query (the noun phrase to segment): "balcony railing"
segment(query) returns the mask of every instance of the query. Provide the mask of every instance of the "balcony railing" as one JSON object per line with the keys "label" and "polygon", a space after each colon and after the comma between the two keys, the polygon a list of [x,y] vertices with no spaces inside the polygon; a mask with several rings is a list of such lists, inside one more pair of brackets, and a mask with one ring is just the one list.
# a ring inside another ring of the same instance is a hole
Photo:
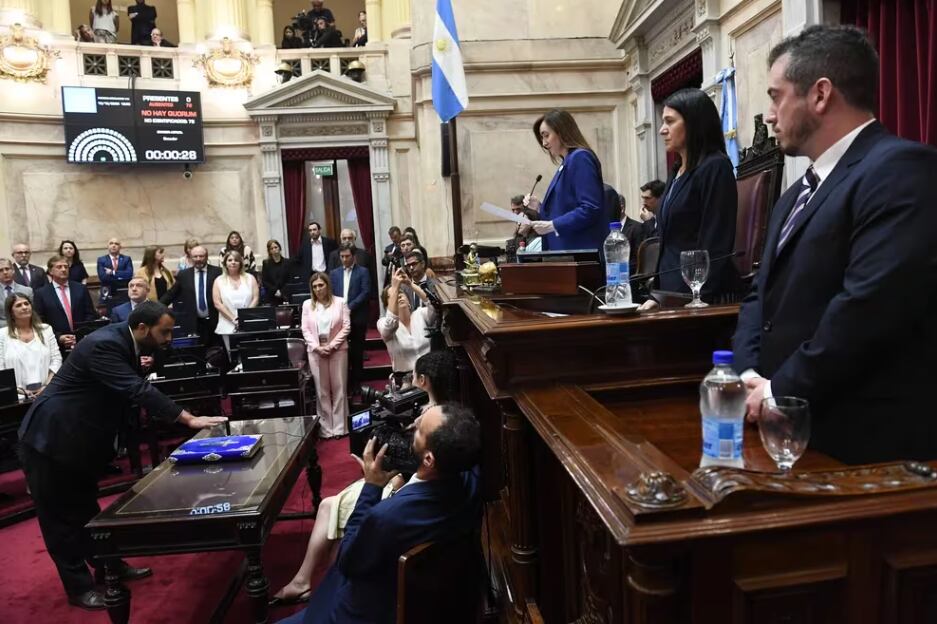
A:
{"label": "balcony railing", "polygon": [[286,61],[292,65],[294,78],[319,70],[325,71],[335,75],[343,75],[347,69],[349,63],[367,54],[372,54],[376,51],[371,48],[358,47],[360,48],[337,48],[315,49],[310,48],[282,49],[277,49],[277,63]]}
{"label": "balcony railing", "polygon": [[158,48],[117,44],[81,43],[77,45],[79,64],[79,73],[84,76],[125,77],[135,76],[145,78],[176,80],[179,76],[179,50],[175,48]]}

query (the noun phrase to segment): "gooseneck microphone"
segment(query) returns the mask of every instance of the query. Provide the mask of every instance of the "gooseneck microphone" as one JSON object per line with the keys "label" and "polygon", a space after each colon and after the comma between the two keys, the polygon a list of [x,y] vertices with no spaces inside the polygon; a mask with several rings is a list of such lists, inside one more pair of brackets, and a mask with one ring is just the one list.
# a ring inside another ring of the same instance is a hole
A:
{"label": "gooseneck microphone", "polygon": [[[682,270],[682,265],[674,268],[650,274],[637,275],[629,277],[629,281],[633,281],[637,279],[643,280],[647,280],[655,278],[661,275]],[[736,251],[710,259],[710,266],[715,262],[744,255],[745,250],[736,250]]]}
{"label": "gooseneck microphone", "polygon": [[542,179],[542,175],[538,174],[532,187],[530,191],[529,196],[532,195],[536,187]]}

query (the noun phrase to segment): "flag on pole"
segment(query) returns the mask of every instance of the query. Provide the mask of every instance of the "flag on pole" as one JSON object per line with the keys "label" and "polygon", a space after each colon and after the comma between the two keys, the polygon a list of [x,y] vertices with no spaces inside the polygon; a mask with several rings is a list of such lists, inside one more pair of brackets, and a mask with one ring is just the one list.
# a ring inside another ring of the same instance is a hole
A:
{"label": "flag on pole", "polygon": [[468,96],[464,73],[463,62],[455,21],[450,0],[437,0],[432,51],[432,96],[434,107],[443,122],[447,122],[463,111],[468,105]]}
{"label": "flag on pole", "polygon": [[716,78],[716,82],[720,82],[722,87],[722,105],[721,109],[722,125],[727,153],[735,169],[739,163],[739,151],[737,135],[738,119],[736,87],[735,82],[735,67],[729,67],[720,71]]}

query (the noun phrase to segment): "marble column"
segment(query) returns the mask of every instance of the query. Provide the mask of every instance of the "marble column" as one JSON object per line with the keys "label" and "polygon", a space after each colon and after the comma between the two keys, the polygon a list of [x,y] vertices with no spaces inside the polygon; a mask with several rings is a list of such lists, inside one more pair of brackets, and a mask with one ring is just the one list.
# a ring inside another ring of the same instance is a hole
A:
{"label": "marble column", "polygon": [[639,185],[659,177],[658,168],[659,151],[656,130],[656,112],[652,94],[647,46],[641,37],[634,37],[627,43],[625,51],[631,61],[626,72],[634,97],[634,128],[636,145],[638,180]]}
{"label": "marble column", "polygon": [[19,23],[24,26],[33,27],[40,27],[41,23],[39,18],[41,9],[39,0],[0,0],[0,25],[7,26],[15,23]]}
{"label": "marble column", "polygon": [[273,0],[255,0],[257,27],[257,40],[253,42],[257,45],[277,45],[274,22]]}
{"label": "marble column", "polygon": [[285,203],[282,180],[282,162],[278,140],[277,118],[273,116],[262,116],[255,119],[260,127],[260,145],[262,157],[262,179],[268,229],[270,238],[281,241],[285,245],[284,250],[291,258],[298,250],[288,250],[289,240],[287,233]]}
{"label": "marble column", "polygon": [[241,38],[249,40],[247,24],[247,12],[243,0],[211,0],[211,26],[210,30],[214,35],[227,36],[233,39]]}
{"label": "marble column", "polygon": [[177,0],[177,16],[179,35],[179,43],[195,43],[199,38],[197,34],[196,23],[196,16],[194,0]]}
{"label": "marble column", "polygon": [[71,36],[72,30],[69,0],[47,0],[47,4],[44,5],[46,12],[42,20],[46,30],[56,34],[67,35]]}
{"label": "marble column", "polygon": [[410,38],[410,32],[411,17],[410,10],[410,0],[383,0],[382,7],[383,31],[383,36],[384,40],[388,40],[392,38]]}
{"label": "marble column", "polygon": [[[393,225],[392,212],[388,139],[386,124],[386,113],[369,114],[369,142],[372,200],[373,226],[373,237],[376,251],[380,246],[380,241],[384,240],[384,234]],[[384,272],[379,270],[377,275],[378,279],[379,293],[384,287]]]}
{"label": "marble column", "polygon": [[365,0],[365,10],[367,14],[368,34],[368,39],[369,43],[383,41],[383,21],[381,0]]}

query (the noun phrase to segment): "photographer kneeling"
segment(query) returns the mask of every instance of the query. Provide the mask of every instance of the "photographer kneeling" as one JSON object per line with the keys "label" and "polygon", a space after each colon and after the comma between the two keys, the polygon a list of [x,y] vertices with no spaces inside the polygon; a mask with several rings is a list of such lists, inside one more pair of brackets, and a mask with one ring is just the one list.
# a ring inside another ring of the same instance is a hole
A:
{"label": "photographer kneeling", "polygon": [[[393,274],[390,286],[384,289],[381,295],[387,313],[377,321],[377,328],[391,357],[392,370],[397,376],[412,371],[416,359],[430,351],[430,341],[426,330],[435,323],[436,315],[434,307],[427,304],[429,298],[426,292],[412,280],[404,269],[396,269]],[[422,304],[419,308],[414,309],[407,293],[411,291]]]}
{"label": "photographer kneeling", "polygon": [[[291,581],[277,592],[271,601],[271,605],[300,603],[309,600],[312,580],[323,567],[334,559],[335,552],[345,532],[348,521],[354,510],[365,483],[365,479],[360,479],[334,496],[327,497],[321,501],[302,564]],[[451,400],[455,394],[455,360],[448,351],[435,351],[421,357],[415,364],[413,384],[427,393],[428,401],[423,407],[423,412]],[[411,474],[405,473],[394,477],[383,489],[381,498],[387,498],[406,484]],[[415,421],[410,429],[411,433],[416,427]]]}
{"label": "photographer kneeling", "polygon": [[313,624],[331,622],[370,624],[393,623],[396,619],[397,565],[398,557],[420,543],[458,538],[476,530],[480,519],[480,505],[477,462],[480,448],[480,427],[470,411],[453,403],[429,407],[415,422],[413,448],[418,464],[416,474],[394,495],[381,501],[382,491],[394,475],[384,470],[382,464],[386,446],[375,452],[373,440],[369,442],[360,460],[365,482],[347,526],[335,561],[310,601],[308,608],[282,621],[288,624]]}

